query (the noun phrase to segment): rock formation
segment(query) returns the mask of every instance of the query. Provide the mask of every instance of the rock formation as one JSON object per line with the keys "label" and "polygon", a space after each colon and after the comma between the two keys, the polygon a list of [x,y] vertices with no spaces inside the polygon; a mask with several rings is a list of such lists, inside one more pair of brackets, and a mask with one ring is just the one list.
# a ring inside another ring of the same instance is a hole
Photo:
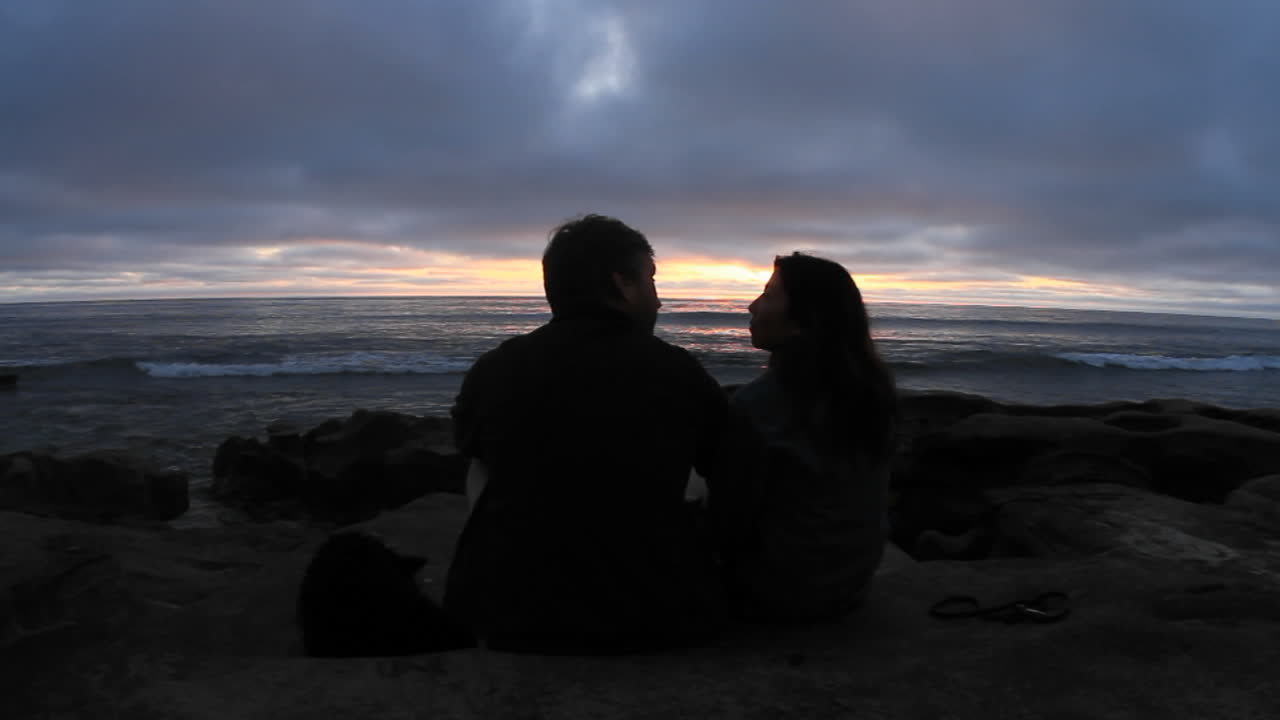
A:
{"label": "rock formation", "polygon": [[[330,534],[311,519],[368,517],[341,532],[371,532],[404,553],[430,559],[415,577],[427,596],[439,599],[453,546],[468,511],[459,490],[458,467],[430,470],[432,462],[459,463],[438,440],[448,423],[364,412],[303,432],[274,427],[266,440],[228,440],[216,463],[223,498],[262,509],[258,522],[203,529],[112,525],[0,510],[0,693],[6,718],[113,717],[581,718],[654,716],[745,717],[1017,718],[1182,717],[1217,719],[1280,716],[1280,557],[1278,412],[1229,410],[1180,401],[1034,408],[951,394],[907,394],[903,399],[902,452],[895,479],[894,538],[905,547],[925,546],[938,559],[921,563],[890,547],[866,606],[842,622],[807,627],[731,626],[715,645],[697,650],[614,658],[518,656],[473,649],[390,658],[321,659],[304,657],[293,606],[308,562]],[[933,602],[960,593],[993,605],[1047,591],[1068,593],[1073,613],[1059,623],[1014,625],[971,619],[941,621],[928,616]],[[38,489],[36,455],[20,453],[2,459],[3,488]],[[91,497],[55,483],[41,491],[72,507]],[[421,489],[427,494],[386,510]]]}
{"label": "rock formation", "polygon": [[977,536],[994,545],[989,514],[1002,495],[991,491],[1009,488],[1028,489],[1100,484],[1119,485],[1194,503],[1222,504],[1231,493],[1254,479],[1280,472],[1280,410],[1231,410],[1178,400],[1081,406],[1031,406],[1003,405],[984,398],[948,393],[904,393],[901,448],[894,470],[894,540],[909,550],[921,533],[932,530],[954,535],[977,532]]}
{"label": "rock formation", "polygon": [[180,472],[155,469],[143,460],[128,453],[113,451],[99,451],[69,457],[43,452],[20,452],[0,456],[0,508],[90,521],[111,522],[133,519],[164,521],[182,515],[189,508],[188,477]]}
{"label": "rock formation", "polygon": [[279,427],[270,428],[267,442],[232,436],[219,447],[213,461],[213,495],[222,502],[243,508],[260,517],[309,517],[347,524],[372,517],[382,510],[397,507],[430,492],[464,493],[466,462],[454,452],[443,452],[441,433],[447,428],[440,420],[384,411],[358,410],[345,420],[330,420],[303,433]]}

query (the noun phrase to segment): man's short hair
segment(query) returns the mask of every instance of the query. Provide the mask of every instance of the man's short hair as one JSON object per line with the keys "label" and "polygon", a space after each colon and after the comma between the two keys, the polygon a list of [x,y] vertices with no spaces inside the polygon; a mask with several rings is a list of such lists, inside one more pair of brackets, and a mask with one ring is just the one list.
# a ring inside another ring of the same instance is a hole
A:
{"label": "man's short hair", "polygon": [[597,305],[620,296],[612,280],[612,274],[617,272],[634,279],[644,271],[643,259],[653,257],[653,249],[644,235],[615,218],[596,214],[588,214],[564,223],[553,230],[542,260],[545,293],[554,315],[575,305]]}

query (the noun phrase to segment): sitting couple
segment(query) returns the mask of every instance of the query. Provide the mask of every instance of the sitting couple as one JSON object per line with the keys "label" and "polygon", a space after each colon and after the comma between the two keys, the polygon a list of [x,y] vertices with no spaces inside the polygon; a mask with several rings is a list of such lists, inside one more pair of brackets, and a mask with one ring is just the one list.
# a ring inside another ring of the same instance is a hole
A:
{"label": "sitting couple", "polygon": [[[550,653],[619,653],[695,645],[712,639],[725,617],[765,621],[802,622],[842,616],[858,605],[880,560],[886,538],[885,507],[895,399],[892,377],[873,346],[860,293],[846,270],[836,263],[796,253],[776,259],[773,276],[750,309],[752,343],[770,353],[769,370],[728,397],[691,354],[652,335],[659,307],[652,250],[644,235],[613,218],[590,214],[556,228],[543,256],[544,287],[553,314],[550,323],[480,356],[464,380],[453,410],[458,448],[472,460],[467,483],[473,509],[457,544],[445,595],[445,610],[465,622],[490,649]],[[707,513],[692,513],[684,496],[692,468],[708,480]]]}

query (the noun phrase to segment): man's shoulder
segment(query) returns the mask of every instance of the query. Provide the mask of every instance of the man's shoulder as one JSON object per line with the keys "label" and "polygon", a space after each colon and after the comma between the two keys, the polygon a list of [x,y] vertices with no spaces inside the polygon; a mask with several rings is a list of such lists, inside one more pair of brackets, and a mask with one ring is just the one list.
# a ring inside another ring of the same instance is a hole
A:
{"label": "man's shoulder", "polygon": [[655,352],[663,353],[672,358],[681,361],[685,361],[694,359],[692,354],[684,348],[673,344],[655,335],[644,335],[641,340],[654,349]]}
{"label": "man's shoulder", "polygon": [[460,400],[464,396],[470,398],[478,394],[488,394],[496,387],[503,386],[519,374],[519,368],[527,364],[531,346],[530,336],[534,333],[511,337],[479,355],[473,362],[466,372],[460,394]]}
{"label": "man's shoulder", "polygon": [[673,344],[656,336],[645,336],[643,340],[652,357],[657,358],[665,366],[676,372],[687,373],[700,376],[708,375],[707,371],[693,354],[684,348]]}
{"label": "man's shoulder", "polygon": [[508,358],[512,358],[530,350],[537,345],[539,336],[544,334],[546,326],[542,326],[530,332],[506,338],[496,346],[480,354],[476,360],[476,364],[492,364]]}
{"label": "man's shoulder", "polygon": [[[566,340],[565,334],[550,325],[545,325],[528,333],[507,339],[478,357],[472,368],[472,374],[487,374],[505,368],[526,365],[532,356],[566,357],[585,352],[599,352],[586,349],[589,345]],[[669,375],[677,375],[692,379],[714,382],[697,358],[686,349],[670,343],[652,334],[628,333],[610,336],[605,341],[605,345],[612,345],[615,349],[611,354],[616,362],[620,353],[626,364],[647,365]]]}

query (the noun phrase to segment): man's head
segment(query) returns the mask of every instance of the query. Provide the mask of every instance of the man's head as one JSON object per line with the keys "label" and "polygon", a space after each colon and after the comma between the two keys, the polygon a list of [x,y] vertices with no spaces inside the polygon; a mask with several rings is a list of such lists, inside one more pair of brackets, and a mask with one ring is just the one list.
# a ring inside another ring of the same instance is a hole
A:
{"label": "man's head", "polygon": [[575,307],[604,305],[624,311],[646,329],[652,329],[661,303],[657,297],[654,278],[653,250],[644,235],[613,217],[589,214],[562,224],[553,231],[542,260],[545,292],[554,316],[559,316]]}

